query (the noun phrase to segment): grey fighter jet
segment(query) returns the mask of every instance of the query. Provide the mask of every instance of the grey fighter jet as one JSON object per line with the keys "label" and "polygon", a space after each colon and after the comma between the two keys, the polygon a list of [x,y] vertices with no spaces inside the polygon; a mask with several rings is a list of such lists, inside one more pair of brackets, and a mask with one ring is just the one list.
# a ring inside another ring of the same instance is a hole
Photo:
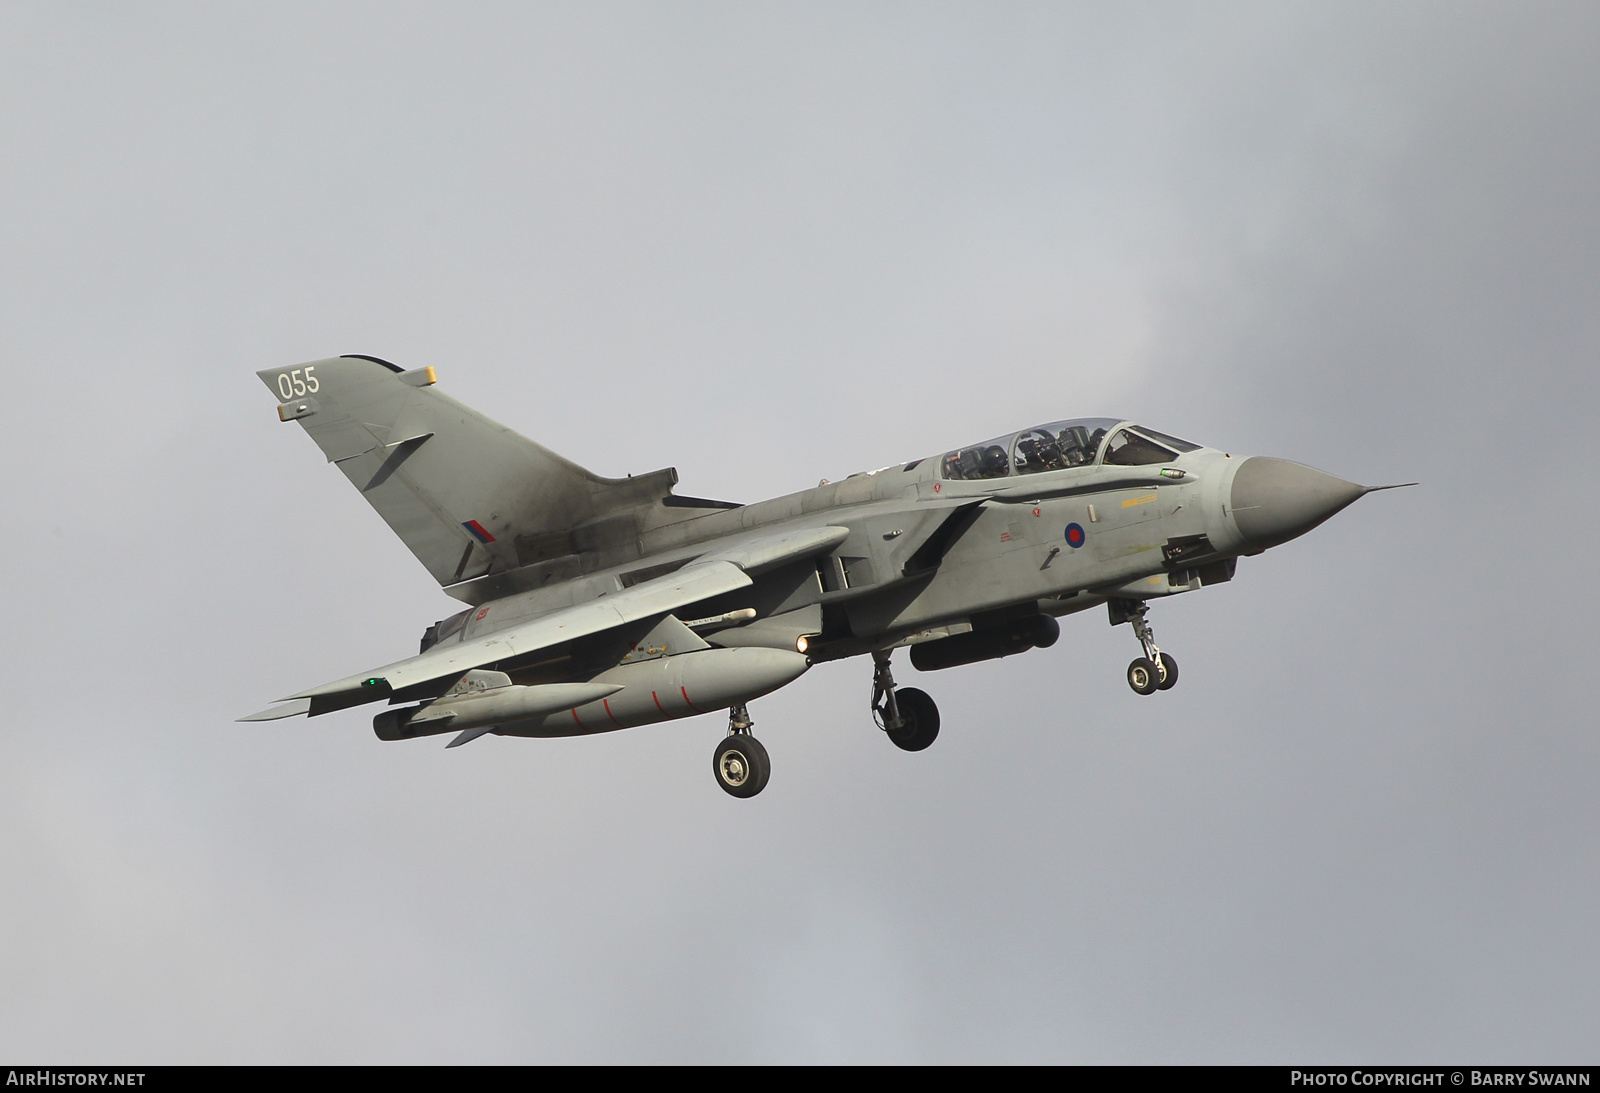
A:
{"label": "grey fighter jet", "polygon": [[861,655],[873,658],[871,713],[891,743],[909,752],[928,748],[941,729],[937,706],[924,691],[895,685],[891,654],[906,646],[912,666],[926,673],[1054,645],[1061,617],[1105,604],[1112,624],[1129,623],[1141,647],[1126,680],[1140,696],[1173,687],[1179,676],[1174,658],[1158,648],[1146,617],[1150,602],[1233,579],[1237,560],[1304,534],[1372,489],[1296,463],[1265,457],[1240,458],[1114,417],[1058,421],[751,505],[676,495],[673,468],[617,479],[598,477],[438,391],[433,367],[407,371],[374,357],[346,356],[257,373],[278,400],[278,417],[299,423],[446,591],[468,608],[425,629],[418,654],[294,694],[245,722],[321,714],[369,703],[386,703],[372,724],[386,742],[452,733],[451,748],[484,736],[551,737],[600,733],[726,710],[730,722],[712,757],[717,784],[734,797],[754,797],[769,781],[770,758],[751,732],[748,703],[797,679],[814,664]]}

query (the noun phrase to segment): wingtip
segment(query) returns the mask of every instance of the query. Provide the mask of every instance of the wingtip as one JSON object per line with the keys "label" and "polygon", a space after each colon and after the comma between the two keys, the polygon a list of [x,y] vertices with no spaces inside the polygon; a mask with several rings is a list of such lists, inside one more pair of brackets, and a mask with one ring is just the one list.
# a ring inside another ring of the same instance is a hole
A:
{"label": "wingtip", "polygon": [[308,699],[290,699],[262,711],[236,719],[236,723],[245,722],[255,722],[275,720],[301,715],[308,714],[311,703]]}

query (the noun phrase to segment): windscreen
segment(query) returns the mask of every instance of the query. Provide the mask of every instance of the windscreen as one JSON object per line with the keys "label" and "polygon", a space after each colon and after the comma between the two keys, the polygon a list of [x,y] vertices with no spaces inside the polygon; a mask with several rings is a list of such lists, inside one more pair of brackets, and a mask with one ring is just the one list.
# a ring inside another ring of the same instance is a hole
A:
{"label": "windscreen", "polygon": [[1150,465],[1171,462],[1177,458],[1177,453],[1155,442],[1128,429],[1118,431],[1107,446],[1105,461],[1106,465],[1127,466]]}

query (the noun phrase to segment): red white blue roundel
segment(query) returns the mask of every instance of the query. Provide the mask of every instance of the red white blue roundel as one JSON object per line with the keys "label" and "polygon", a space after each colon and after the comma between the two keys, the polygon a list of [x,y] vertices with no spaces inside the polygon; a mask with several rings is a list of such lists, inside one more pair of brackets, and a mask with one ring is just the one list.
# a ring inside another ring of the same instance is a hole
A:
{"label": "red white blue roundel", "polygon": [[1086,533],[1079,523],[1070,523],[1065,530],[1065,538],[1068,545],[1076,550],[1085,543]]}

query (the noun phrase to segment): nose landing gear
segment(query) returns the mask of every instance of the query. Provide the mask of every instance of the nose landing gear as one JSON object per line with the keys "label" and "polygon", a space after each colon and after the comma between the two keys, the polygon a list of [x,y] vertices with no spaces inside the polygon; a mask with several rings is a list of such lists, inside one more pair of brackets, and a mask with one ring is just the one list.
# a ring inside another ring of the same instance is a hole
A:
{"label": "nose landing gear", "polygon": [[751,798],[764,789],[770,776],[770,761],[766,748],[749,732],[754,725],[744,704],[730,708],[728,735],[716,746],[713,759],[713,768],[718,784],[730,795],[740,798]]}
{"label": "nose landing gear", "polygon": [[1131,662],[1127,670],[1127,679],[1130,687],[1137,693],[1141,695],[1153,694],[1159,688],[1161,680],[1158,665],[1147,658],[1140,657]]}
{"label": "nose landing gear", "polygon": [[874,675],[871,705],[875,721],[897,747],[907,751],[920,751],[930,746],[938,736],[940,724],[939,711],[933,699],[919,688],[896,688],[890,665],[890,652],[874,652]]}
{"label": "nose landing gear", "polygon": [[1127,679],[1131,688],[1141,696],[1172,688],[1178,680],[1178,668],[1176,660],[1156,646],[1153,631],[1146,621],[1147,603],[1137,600],[1113,599],[1108,602],[1111,625],[1130,623],[1144,651],[1144,656],[1131,662],[1127,670]]}

